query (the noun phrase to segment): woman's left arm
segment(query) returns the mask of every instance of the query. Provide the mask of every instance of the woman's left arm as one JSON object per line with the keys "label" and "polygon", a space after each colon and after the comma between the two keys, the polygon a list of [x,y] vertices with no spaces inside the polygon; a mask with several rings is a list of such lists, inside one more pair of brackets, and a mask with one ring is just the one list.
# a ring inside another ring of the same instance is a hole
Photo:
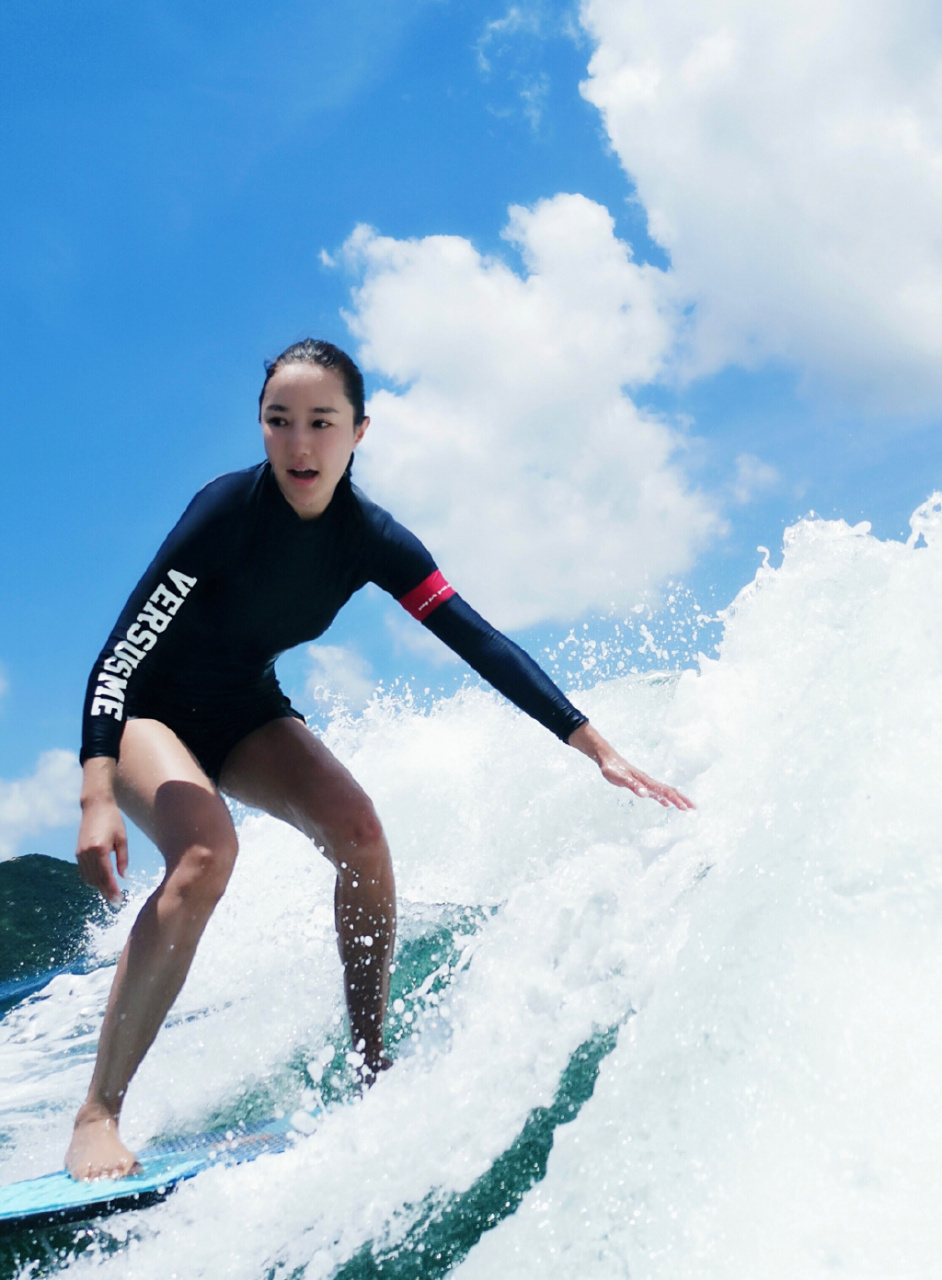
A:
{"label": "woman's left arm", "polygon": [[607,781],[668,807],[673,806],[683,811],[694,809],[693,803],[674,788],[658,782],[628,763],[609,745],[528,654],[482,618],[451,587],[422,543],[381,509],[354,490],[367,530],[371,560],[366,577],[391,593],[412,616],[446,644],[503,695],[561,739],[595,761]]}
{"label": "woman's left arm", "polygon": [[693,802],[673,787],[655,780],[627,762],[598,732],[587,720],[568,737],[568,743],[591,759],[597,764],[606,780],[613,785],[626,788],[643,798],[652,798],[665,807],[673,806],[683,811],[691,810],[696,807]]}
{"label": "woman's left arm", "polygon": [[436,634],[496,688],[524,711],[596,763],[607,781],[630,790],[640,797],[651,798],[666,807],[672,806],[684,811],[694,809],[694,803],[675,789],[653,779],[624,760],[571,703],[526,652],[488,624],[457,595],[452,595],[425,620],[426,628]]}

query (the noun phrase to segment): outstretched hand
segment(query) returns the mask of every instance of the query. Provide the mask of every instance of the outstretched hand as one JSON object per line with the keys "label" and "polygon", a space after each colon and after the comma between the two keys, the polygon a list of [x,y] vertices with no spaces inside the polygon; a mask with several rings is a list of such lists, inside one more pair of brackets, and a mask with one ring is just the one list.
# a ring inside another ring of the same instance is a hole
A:
{"label": "outstretched hand", "polygon": [[124,878],[128,864],[127,836],[124,821],[113,794],[114,760],[96,758],[86,762],[82,799],[82,817],[79,831],[76,857],[81,876],[90,886],[99,890],[111,905],[119,905],[122,899],[111,858],[114,852],[117,871]]}
{"label": "outstretched hand", "polygon": [[692,810],[696,807],[692,801],[673,787],[657,781],[629,763],[609,745],[587,721],[572,733],[568,740],[569,744],[596,762],[607,782],[628,789],[640,797],[653,799],[665,807],[675,807],[682,811]]}

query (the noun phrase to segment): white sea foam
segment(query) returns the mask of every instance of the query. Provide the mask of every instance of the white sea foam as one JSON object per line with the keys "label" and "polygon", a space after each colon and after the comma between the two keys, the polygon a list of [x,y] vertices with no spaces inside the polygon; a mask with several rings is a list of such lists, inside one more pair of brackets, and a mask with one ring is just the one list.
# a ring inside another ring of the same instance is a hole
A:
{"label": "white sea foam", "polygon": [[690,841],[713,866],[709,875],[674,906],[687,940],[603,1067],[595,1095],[572,1126],[559,1132],[546,1177],[515,1215],[482,1241],[456,1273],[464,1280],[488,1276],[707,1277],[932,1277],[942,1275],[942,1092],[938,1069],[942,1045],[942,789],[942,523],[938,496],[915,514],[910,544],[879,543],[862,527],[811,520],[788,531],[782,569],[763,569],[730,609],[720,658],[681,680],[666,728],[684,772],[695,772],[701,819]]}
{"label": "white sea foam", "polygon": [[[613,679],[580,696],[581,705],[630,758],[687,789],[701,806],[695,815],[673,814],[605,787],[588,763],[484,691],[470,690],[424,714],[391,698],[330,729],[329,741],[373,794],[394,844],[406,940],[446,915],[442,903],[482,908],[454,976],[399,1063],[360,1104],[336,1108],[288,1154],[201,1176],[160,1206],[116,1220],[115,1235],[129,1242],[110,1257],[94,1250],[65,1264],[68,1271],[131,1277],[328,1277],[363,1246],[400,1240],[427,1202],[464,1192],[516,1138],[532,1108],[551,1103],[570,1055],[599,1027],[621,1026],[589,1103],[557,1133],[546,1176],[454,1272],[465,1280],[542,1276],[696,1278],[930,1277],[942,1274],[940,1053],[942,1049],[942,791],[942,499],[919,510],[909,544],[876,541],[865,527],[809,520],[788,531],[782,568],[764,568],[729,610],[720,656],[679,677]],[[260,1089],[285,1108],[309,1102],[338,1030],[340,973],[332,936],[329,871],[302,838],[266,818],[247,817],[234,882],[212,922],[185,992],[129,1094],[125,1132],[134,1143],[173,1129],[196,1128]],[[26,1176],[58,1161],[83,1088],[111,969],[61,977],[0,1023],[2,1180]],[[96,939],[101,957],[117,953],[135,903]]]}

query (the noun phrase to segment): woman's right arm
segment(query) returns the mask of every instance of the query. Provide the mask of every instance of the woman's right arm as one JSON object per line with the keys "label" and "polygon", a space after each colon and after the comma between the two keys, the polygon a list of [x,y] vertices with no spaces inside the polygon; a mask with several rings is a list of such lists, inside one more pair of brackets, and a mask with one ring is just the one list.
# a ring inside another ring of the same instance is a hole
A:
{"label": "woman's right arm", "polygon": [[218,477],[194,497],[130,596],[106,644],[93,667],[87,687],[83,718],[81,764],[98,757],[118,758],[129,690],[149,667],[152,651],[166,648],[168,632],[172,637],[178,616],[188,608],[192,591],[198,593],[233,553],[232,529],[245,507],[258,468]]}
{"label": "woman's right arm", "polygon": [[83,783],[81,797],[82,814],[76,855],[80,872],[86,883],[99,890],[113,906],[120,902],[121,896],[110,857],[114,851],[118,875],[124,877],[127,871],[128,859],[125,824],[114,795],[114,782],[117,763],[113,757],[100,756],[87,759],[83,767]]}
{"label": "woman's right arm", "polygon": [[76,857],[83,878],[113,903],[121,898],[110,857],[114,852],[119,875],[127,870],[127,842],[124,822],[114,796],[114,781],[129,688],[149,662],[152,649],[166,645],[165,633],[172,630],[179,612],[187,606],[190,595],[216,573],[235,545],[230,531],[249,500],[258,469],[218,477],[195,496],[133,591],[107,643],[91,672],[86,692],[80,758],[83,767],[82,816]]}

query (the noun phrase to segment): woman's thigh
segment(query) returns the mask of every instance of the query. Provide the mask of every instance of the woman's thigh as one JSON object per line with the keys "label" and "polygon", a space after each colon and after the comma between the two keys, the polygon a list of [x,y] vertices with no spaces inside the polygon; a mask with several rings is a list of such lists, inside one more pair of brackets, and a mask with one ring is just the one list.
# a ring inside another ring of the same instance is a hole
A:
{"label": "woman's thigh", "polygon": [[235,832],[228,809],[218,790],[186,746],[169,727],[156,720],[141,718],[128,721],[123,732],[115,783],[115,795],[121,809],[159,848],[170,868],[185,851],[196,846],[225,853],[226,857],[235,857]]}
{"label": "woman's thigh", "polygon": [[247,736],[230,752],[222,771],[219,787],[233,798],[286,821],[323,846],[329,858],[336,861],[348,848],[363,848],[383,841],[382,829],[368,796],[348,771],[302,721],[292,718],[275,719]]}

